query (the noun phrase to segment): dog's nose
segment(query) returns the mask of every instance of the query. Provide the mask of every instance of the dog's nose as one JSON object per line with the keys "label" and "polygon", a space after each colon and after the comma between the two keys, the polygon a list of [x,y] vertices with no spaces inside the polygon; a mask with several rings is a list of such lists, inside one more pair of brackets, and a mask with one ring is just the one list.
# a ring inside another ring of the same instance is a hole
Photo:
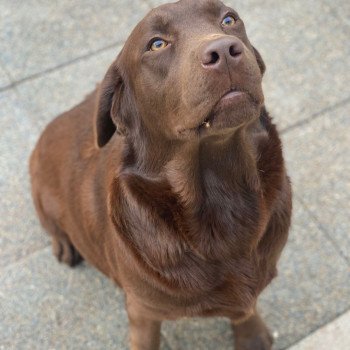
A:
{"label": "dog's nose", "polygon": [[242,42],[238,39],[234,37],[221,37],[221,38],[210,41],[203,49],[201,58],[203,67],[209,69],[219,70],[227,67],[225,65],[237,65],[242,58],[243,49],[244,50]]}

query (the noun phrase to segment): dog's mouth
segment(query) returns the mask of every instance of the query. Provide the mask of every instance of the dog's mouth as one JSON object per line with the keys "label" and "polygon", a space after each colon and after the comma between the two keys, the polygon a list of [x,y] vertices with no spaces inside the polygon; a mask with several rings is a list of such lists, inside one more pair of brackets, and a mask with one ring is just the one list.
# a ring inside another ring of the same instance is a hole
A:
{"label": "dog's mouth", "polygon": [[199,133],[212,128],[214,126],[215,120],[216,115],[222,110],[229,107],[233,107],[235,103],[237,103],[245,97],[247,93],[241,90],[234,88],[229,89],[231,90],[226,91],[215,105],[211,112],[206,117],[198,126],[191,129],[196,131]]}
{"label": "dog's mouth", "polygon": [[186,138],[190,136],[203,136],[215,132],[220,132],[225,129],[235,127],[242,123],[247,118],[238,111],[246,113],[248,105],[251,106],[258,104],[253,95],[246,90],[233,87],[225,91],[217,101],[212,108],[200,122],[200,123],[192,127],[189,127],[178,130],[178,136]]}

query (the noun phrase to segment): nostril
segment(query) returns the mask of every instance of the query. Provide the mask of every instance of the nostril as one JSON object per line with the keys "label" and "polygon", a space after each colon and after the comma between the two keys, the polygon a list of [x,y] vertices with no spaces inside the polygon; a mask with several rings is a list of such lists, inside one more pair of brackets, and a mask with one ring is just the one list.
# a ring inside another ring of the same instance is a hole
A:
{"label": "nostril", "polygon": [[211,52],[210,56],[211,58],[209,62],[207,63],[210,64],[214,64],[219,61],[219,54],[217,52],[213,51],[214,52]]}
{"label": "nostril", "polygon": [[206,50],[208,51],[204,52],[202,59],[202,64],[205,66],[213,66],[217,64],[220,60],[220,56],[217,50]]}
{"label": "nostril", "polygon": [[232,64],[235,65],[239,63],[243,57],[244,47],[242,43],[237,39],[233,38],[229,36],[224,36],[209,42],[202,48],[204,49],[199,57],[201,60],[202,66],[208,69],[221,70],[228,64]]}
{"label": "nostril", "polygon": [[232,57],[236,57],[238,56],[242,53],[241,50],[234,45],[231,45],[229,49],[229,52]]}

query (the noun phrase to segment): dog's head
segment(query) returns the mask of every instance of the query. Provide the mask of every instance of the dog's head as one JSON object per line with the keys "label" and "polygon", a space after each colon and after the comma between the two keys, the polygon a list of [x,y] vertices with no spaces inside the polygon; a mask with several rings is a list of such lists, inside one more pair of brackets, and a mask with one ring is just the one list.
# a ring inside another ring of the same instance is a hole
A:
{"label": "dog's head", "polygon": [[139,136],[147,129],[148,134],[170,140],[191,139],[200,137],[248,122],[259,116],[264,100],[261,84],[265,66],[260,54],[250,43],[246,34],[243,22],[235,10],[227,7],[217,0],[181,0],[176,3],[163,5],[151,11],[134,29],[121,52],[109,69],[101,85],[100,96],[96,118],[96,140],[99,147],[107,143],[117,129],[120,134]]}

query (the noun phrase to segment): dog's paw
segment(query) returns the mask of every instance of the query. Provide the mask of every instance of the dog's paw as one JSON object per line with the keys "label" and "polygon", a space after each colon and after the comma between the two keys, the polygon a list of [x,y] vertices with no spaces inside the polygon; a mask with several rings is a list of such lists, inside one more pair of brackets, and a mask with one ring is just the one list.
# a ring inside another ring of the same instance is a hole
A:
{"label": "dog's paw", "polygon": [[268,331],[261,334],[248,338],[239,337],[235,339],[235,350],[270,350],[272,349],[273,341],[273,337]]}
{"label": "dog's paw", "polygon": [[84,260],[83,258],[77,250],[69,241],[64,239],[60,240],[56,239],[53,239],[52,244],[53,250],[53,254],[55,255],[59,262],[63,262],[71,267],[73,267],[79,264]]}

